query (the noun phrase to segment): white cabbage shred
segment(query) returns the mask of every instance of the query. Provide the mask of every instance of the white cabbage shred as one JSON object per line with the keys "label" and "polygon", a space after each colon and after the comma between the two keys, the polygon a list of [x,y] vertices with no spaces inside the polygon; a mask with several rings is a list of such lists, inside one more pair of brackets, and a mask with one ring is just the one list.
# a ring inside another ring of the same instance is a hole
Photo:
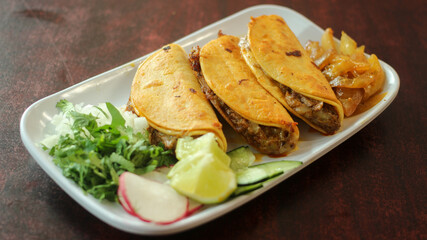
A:
{"label": "white cabbage shred", "polygon": [[[54,133],[46,134],[45,138],[40,143],[50,149],[57,143],[61,135],[72,134],[71,126],[73,125],[73,121],[65,116],[64,113],[61,112],[53,116],[51,123],[54,127]],[[83,103],[74,105],[76,111],[85,114],[91,114],[97,118],[97,122],[98,126],[106,125],[111,123],[111,116],[109,112],[105,103],[101,103],[96,107],[92,105],[85,105]],[[139,117],[135,114],[131,112],[125,110],[127,107],[123,106],[118,109],[126,122],[126,126],[131,127],[135,133],[145,131],[148,127],[148,123],[144,117]],[[103,113],[97,108],[102,109]],[[104,113],[107,115],[105,117]]]}

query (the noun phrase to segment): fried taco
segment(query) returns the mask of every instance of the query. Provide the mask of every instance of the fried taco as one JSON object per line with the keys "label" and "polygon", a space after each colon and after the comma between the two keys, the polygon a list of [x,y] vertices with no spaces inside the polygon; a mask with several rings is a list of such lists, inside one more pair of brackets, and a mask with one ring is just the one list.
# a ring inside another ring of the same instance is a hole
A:
{"label": "fried taco", "polygon": [[176,44],[170,44],[163,47],[141,63],[137,70],[132,84],[128,108],[134,111],[137,115],[145,117],[149,125],[150,142],[153,144],[163,143],[167,149],[174,149],[178,138],[185,136],[197,137],[210,132],[214,133],[219,146],[226,152],[227,146],[226,140],[222,130],[222,125],[217,118],[213,109],[203,93],[186,54],[184,49],[180,46]]}
{"label": "fried taco", "polygon": [[238,44],[239,38],[227,35],[221,35],[216,39],[211,41],[197,51],[193,51],[190,58],[193,64],[193,68],[196,72],[204,92],[213,105],[223,117],[234,129],[238,133],[251,145],[261,153],[275,155],[287,153],[295,149],[299,136],[299,131],[297,127],[297,123],[293,121],[291,117],[283,106],[260,85],[242,57]]}
{"label": "fried taco", "polygon": [[254,18],[252,18],[248,26],[248,33],[240,42],[242,55],[261,85],[292,113],[303,120],[313,128],[325,134],[332,134],[339,130],[344,116],[342,107],[325,77],[312,61],[294,34],[283,19],[279,16],[275,15],[264,15]]}

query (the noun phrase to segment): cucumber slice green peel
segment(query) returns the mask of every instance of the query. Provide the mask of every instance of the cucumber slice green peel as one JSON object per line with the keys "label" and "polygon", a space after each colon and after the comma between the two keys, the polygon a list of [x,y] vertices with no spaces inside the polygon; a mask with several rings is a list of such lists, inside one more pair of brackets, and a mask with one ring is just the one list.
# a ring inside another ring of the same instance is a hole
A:
{"label": "cucumber slice green peel", "polygon": [[250,185],[242,186],[238,186],[231,196],[231,197],[235,197],[251,192],[260,188],[263,187],[263,182],[261,182],[259,183],[252,184]]}
{"label": "cucumber slice green peel", "polygon": [[289,171],[297,167],[302,164],[302,162],[285,160],[268,162],[256,165],[252,165],[255,160],[255,156],[252,152],[248,146],[244,146],[231,150],[227,154],[230,158],[230,166],[235,173],[238,186],[231,196],[234,197],[245,194],[260,188],[264,186],[265,183],[270,181],[276,177]]}
{"label": "cucumber slice green peel", "polygon": [[283,160],[281,161],[269,162],[248,167],[237,172],[236,175],[238,187],[237,188],[232,195],[234,197],[251,192],[262,187],[265,183],[270,181],[276,177],[289,171],[301,165],[303,163],[298,161],[293,161]]}
{"label": "cucumber slice green peel", "polygon": [[303,163],[296,161],[281,160],[283,161],[277,161],[260,164],[251,166],[245,169],[243,169],[237,172],[236,175],[238,185],[241,186],[249,185],[264,181],[270,179],[283,173],[291,170],[297,167]]}

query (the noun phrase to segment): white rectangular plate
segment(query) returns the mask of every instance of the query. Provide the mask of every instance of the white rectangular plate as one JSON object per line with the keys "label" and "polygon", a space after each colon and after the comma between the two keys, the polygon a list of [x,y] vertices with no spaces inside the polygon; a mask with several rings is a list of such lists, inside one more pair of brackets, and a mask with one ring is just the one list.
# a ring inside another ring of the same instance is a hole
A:
{"label": "white rectangular plate", "polygon": [[[295,160],[303,162],[301,166],[281,176],[266,186],[250,194],[244,195],[221,204],[207,207],[187,218],[169,225],[157,225],[144,222],[126,213],[119,204],[99,201],[88,195],[84,194],[76,184],[63,176],[61,170],[54,165],[50,156],[40,148],[39,144],[45,135],[51,119],[58,112],[54,105],[61,99],[66,99],[74,103],[96,104],[108,101],[117,106],[125,105],[129,96],[131,83],[137,67],[147,56],[145,56],[101,74],[40,100],[30,106],[24,113],[21,119],[20,130],[23,143],[34,158],[42,168],[63,190],[88,211],[109,225],[127,232],[146,235],[162,235],[175,233],[196,227],[231,211],[263,193],[308,165],[344,141],[364,127],[375,118],[390,104],[397,94],[399,89],[399,77],[392,67],[381,61],[386,77],[383,91],[385,94],[384,98],[373,107],[367,111],[344,120],[342,130],[333,136],[325,136],[309,129],[305,124],[299,121],[300,133],[300,140],[298,150],[280,159]],[[216,38],[219,30],[226,34],[241,36],[246,35],[247,25],[251,16],[275,14],[283,17],[303,45],[309,40],[319,41],[324,30],[300,14],[290,9],[274,5],[261,5],[248,8],[201,29],[177,41],[188,52],[195,46],[201,46]],[[226,128],[225,133],[230,144],[230,148],[246,144],[238,140],[232,130]],[[265,155],[262,161],[273,160]]]}

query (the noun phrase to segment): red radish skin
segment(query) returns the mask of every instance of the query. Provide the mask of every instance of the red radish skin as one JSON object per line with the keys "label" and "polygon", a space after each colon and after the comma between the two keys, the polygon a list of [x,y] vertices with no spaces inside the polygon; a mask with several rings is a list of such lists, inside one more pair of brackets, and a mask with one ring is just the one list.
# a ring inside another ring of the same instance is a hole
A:
{"label": "red radish skin", "polygon": [[123,208],[126,212],[133,216],[137,216],[136,215],[133,211],[129,204],[123,196],[123,193],[125,186],[124,184],[120,184],[120,179],[119,182],[119,188],[117,190],[117,196],[119,197],[119,201]]}
{"label": "red radish skin", "polygon": [[173,223],[182,219],[187,216],[188,216],[189,204],[188,198],[178,194],[169,185],[156,182],[128,172],[124,172],[120,177],[119,182],[119,186],[123,198],[130,208],[133,213],[141,220],[147,222],[152,222],[164,225]]}
{"label": "red radish skin", "polygon": [[132,215],[133,215],[133,213],[128,205],[121,195],[120,190],[119,192],[119,189],[117,193],[119,202],[125,211]]}
{"label": "red radish skin", "polygon": [[130,206],[130,204],[126,198],[124,197],[125,185],[123,182],[124,178],[120,178],[119,176],[119,183],[118,192],[119,200],[121,204],[125,211],[129,213],[130,215],[135,216],[137,215],[135,214]]}
{"label": "red radish skin", "polygon": [[203,204],[191,199],[189,199],[188,209],[187,211],[187,215],[185,216],[189,216],[196,212],[203,207]]}

